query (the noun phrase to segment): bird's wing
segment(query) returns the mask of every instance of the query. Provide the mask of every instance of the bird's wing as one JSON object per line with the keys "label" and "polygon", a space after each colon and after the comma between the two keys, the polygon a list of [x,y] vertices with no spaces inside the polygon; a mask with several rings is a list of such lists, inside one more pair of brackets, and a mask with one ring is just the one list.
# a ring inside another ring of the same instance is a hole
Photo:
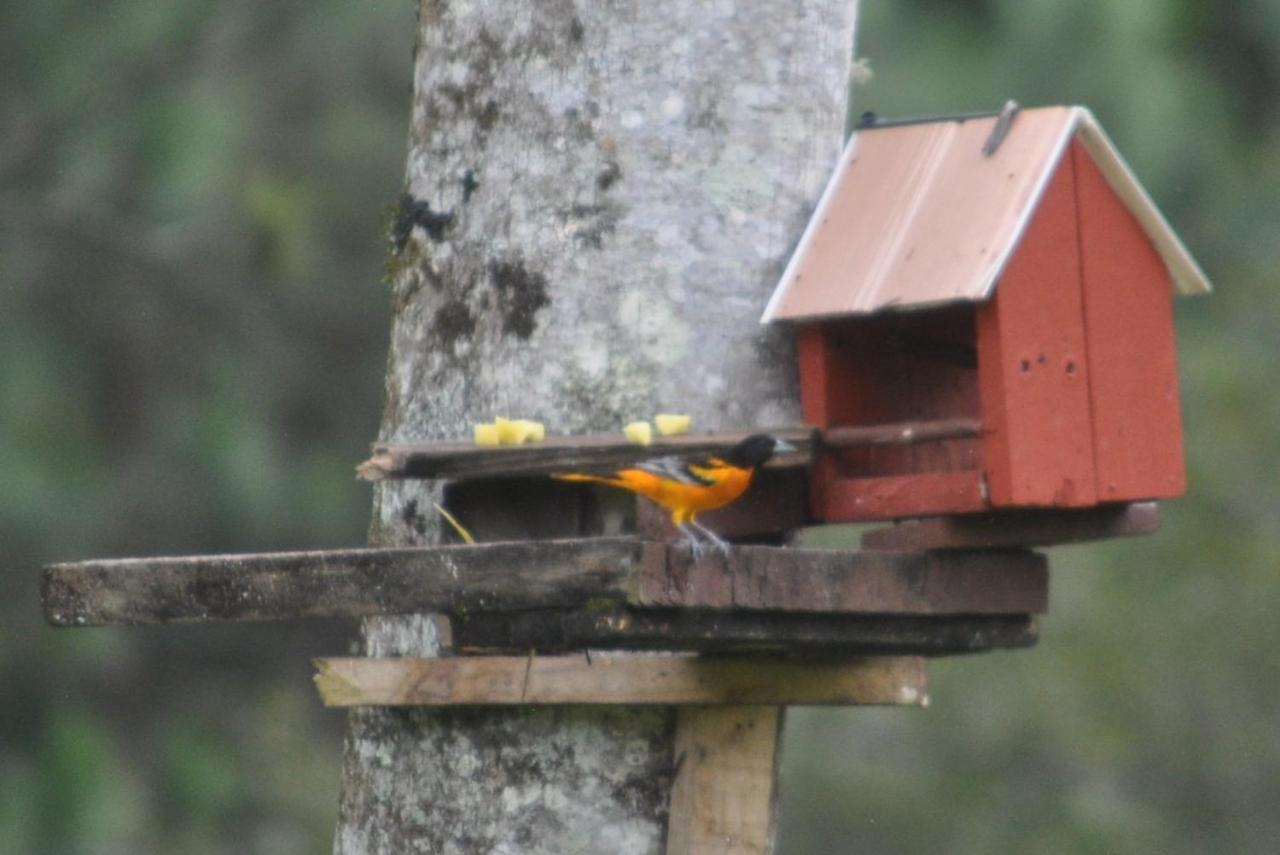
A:
{"label": "bird's wing", "polygon": [[693,462],[677,456],[667,456],[639,462],[634,468],[680,483],[699,485],[711,485],[718,482],[703,465],[708,461]]}

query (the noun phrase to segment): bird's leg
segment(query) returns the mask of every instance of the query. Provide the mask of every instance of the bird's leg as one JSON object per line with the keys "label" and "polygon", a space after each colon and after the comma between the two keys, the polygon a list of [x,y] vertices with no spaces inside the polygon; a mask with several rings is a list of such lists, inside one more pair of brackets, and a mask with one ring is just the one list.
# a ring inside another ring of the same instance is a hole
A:
{"label": "bird's leg", "polygon": [[701,532],[722,555],[727,557],[730,549],[730,545],[728,541],[718,536],[714,532],[690,518],[689,522],[697,531]]}
{"label": "bird's leg", "polygon": [[705,551],[705,545],[689,527],[683,521],[675,525],[682,534],[682,539],[689,547],[692,555],[695,560],[699,559]]}

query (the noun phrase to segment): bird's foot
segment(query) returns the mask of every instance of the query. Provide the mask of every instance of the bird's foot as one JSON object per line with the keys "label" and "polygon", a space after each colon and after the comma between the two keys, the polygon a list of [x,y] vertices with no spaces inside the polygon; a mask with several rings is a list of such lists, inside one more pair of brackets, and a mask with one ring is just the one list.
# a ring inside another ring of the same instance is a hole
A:
{"label": "bird's foot", "polygon": [[687,545],[694,560],[698,560],[706,553],[706,546],[691,529],[682,524],[677,527],[681,530],[683,544]]}
{"label": "bird's foot", "polygon": [[730,551],[730,543],[726,540],[720,537],[709,529],[695,522],[691,522],[692,526],[705,537],[712,547],[716,549],[723,557],[727,558]]}

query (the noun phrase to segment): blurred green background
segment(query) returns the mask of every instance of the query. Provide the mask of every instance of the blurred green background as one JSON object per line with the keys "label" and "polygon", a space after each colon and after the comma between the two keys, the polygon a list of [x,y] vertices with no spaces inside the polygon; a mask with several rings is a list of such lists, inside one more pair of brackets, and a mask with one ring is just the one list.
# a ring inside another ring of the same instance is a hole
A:
{"label": "blurred green background", "polygon": [[[381,282],[385,215],[400,190],[409,104],[414,4],[330,2],[5,2],[0,10],[0,573],[0,853],[327,852],[336,808],[342,716],[321,710],[310,689],[308,657],[345,650],[351,630],[335,624],[55,631],[42,626],[37,601],[38,565],[86,557],[342,546],[362,543],[369,516],[369,490],[351,479],[380,415],[389,305]],[[1219,290],[1178,306],[1191,496],[1165,506],[1165,531],[1136,541],[1055,550],[1052,607],[1035,651],[937,662],[928,710],[792,710],[783,772],[783,853],[1273,852],[1280,837],[1280,572],[1280,396],[1273,387],[1280,272],[1280,2],[1267,1],[864,0],[858,48],[876,74],[856,95],[857,108],[889,115],[995,108],[1006,100],[1090,105]]]}

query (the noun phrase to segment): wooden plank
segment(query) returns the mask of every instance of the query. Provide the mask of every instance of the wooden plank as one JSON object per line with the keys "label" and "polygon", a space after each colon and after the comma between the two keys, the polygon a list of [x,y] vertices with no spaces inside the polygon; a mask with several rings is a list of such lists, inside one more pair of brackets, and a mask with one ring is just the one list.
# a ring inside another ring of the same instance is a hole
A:
{"label": "wooden plank", "polygon": [[[613,468],[668,454],[692,455],[722,452],[748,435],[740,432],[711,435],[658,436],[649,446],[638,446],[615,434],[548,438],[542,442],[516,446],[480,447],[470,442],[452,441],[424,442],[374,445],[372,457],[357,467],[358,478],[373,481],[389,478],[488,478],[544,475],[570,470]],[[909,445],[976,436],[981,428],[974,419],[945,419],[933,421],[911,421],[835,428],[822,438],[824,445],[833,448]],[[794,466],[807,464],[814,440],[814,431],[807,428],[789,428],[768,431],[796,446],[798,452],[772,462],[770,466]]]}
{"label": "wooden plank", "polygon": [[[612,468],[670,454],[692,455],[723,452],[746,437],[746,432],[707,435],[657,436],[648,447],[632,444],[619,434],[609,434],[548,438],[542,442],[516,446],[480,447],[471,442],[426,442],[374,445],[372,457],[357,467],[358,478],[374,481],[389,478],[468,478],[544,474],[575,470]],[[807,463],[813,432],[807,428],[788,428],[769,431],[774,435],[794,445],[799,453],[776,460],[776,465],[797,465]]]}
{"label": "wooden plank", "polygon": [[981,471],[958,471],[859,478],[834,478],[824,485],[822,496],[823,504],[817,515],[827,522],[852,522],[954,513],[976,512],[989,508],[989,503],[985,497]]}
{"label": "wooden plank", "polygon": [[864,549],[908,551],[951,549],[983,549],[1056,545],[1146,534],[1158,530],[1160,523],[1159,508],[1154,501],[1076,509],[1025,509],[994,511],[986,514],[962,515],[915,520],[862,533],[861,542]]}
{"label": "wooden plank", "polygon": [[1178,496],[1185,492],[1186,483],[1172,304],[1173,292],[1165,265],[1144,230],[1078,141],[1069,149],[1076,171],[1081,236],[1085,323],[1088,345],[1089,377],[1099,501],[1121,501]]}
{"label": "wooden plank", "polygon": [[707,657],[690,654],[601,654],[558,656],[471,656],[436,658],[317,658],[315,681],[326,707],[566,704],[923,704],[927,702],[925,663],[916,657],[859,658],[841,661],[809,661],[764,657]]}
{"label": "wooden plank", "polygon": [[714,553],[696,561],[687,550],[646,545],[638,588],[629,601],[640,607],[918,615],[1043,613],[1047,608],[1048,586],[1047,560],[1041,555],[1027,551],[914,553],[858,552],[742,546],[734,549],[727,558]]}
{"label": "wooden plank", "polygon": [[773,853],[776,827],[777,791],[782,729],[786,710],[776,706],[684,707],[678,710],[674,750],[676,773],[672,788],[665,855],[727,855],[731,853]]}
{"label": "wooden plank", "polygon": [[1097,502],[1089,398],[1089,375],[1081,288],[1079,246],[1072,163],[1069,157],[1062,159],[1023,238],[1004,271],[993,298],[979,309],[979,382],[986,429],[984,454],[992,506],[1086,506]]}
{"label": "wooden plank", "polygon": [[48,566],[43,573],[42,596],[46,618],[51,624],[71,626],[217,620],[260,620],[314,617],[344,617],[476,609],[498,610],[550,606],[578,606],[600,597],[620,599],[639,563],[641,544],[633,538],[592,539],[393,549],[368,549],[213,556],[103,560]]}
{"label": "wooden plank", "polygon": [[803,613],[701,612],[685,610],[609,610],[597,611],[537,610],[504,614],[466,613],[452,618],[456,650],[473,653],[522,652],[534,649],[543,652],[586,650],[682,650],[711,652],[774,651],[817,654],[844,653],[863,655],[945,655],[1034,646],[1038,637],[1037,625],[1030,615],[963,616],[853,616]]}

